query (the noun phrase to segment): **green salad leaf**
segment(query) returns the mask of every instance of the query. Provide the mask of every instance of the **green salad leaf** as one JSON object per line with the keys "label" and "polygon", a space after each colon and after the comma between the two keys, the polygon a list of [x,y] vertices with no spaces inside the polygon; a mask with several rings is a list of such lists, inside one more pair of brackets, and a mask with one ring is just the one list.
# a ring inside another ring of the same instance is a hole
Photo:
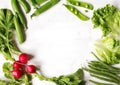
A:
{"label": "green salad leaf", "polygon": [[13,12],[12,14],[11,10],[7,9],[0,9],[0,51],[4,56],[6,60],[12,60],[13,62],[14,59],[12,53],[19,53],[19,51],[15,43],[14,38],[14,31],[15,29],[13,17],[14,17]]}
{"label": "green salad leaf", "polygon": [[111,35],[115,37],[115,38],[119,38],[118,37],[120,33],[120,12],[115,6],[108,4],[106,6],[102,8],[98,8],[98,9],[94,11],[92,19],[93,25],[94,23],[94,28],[98,27],[102,30],[103,36]]}
{"label": "green salad leaf", "polygon": [[35,74],[35,77],[37,77],[41,80],[51,81],[52,82],[56,83],[56,85],[85,85],[85,81],[83,79],[84,76],[83,71],[82,69],[78,69],[75,73],[67,75],[62,75],[58,77],[48,78],[43,76],[39,74]]}
{"label": "green salad leaf", "polygon": [[99,60],[101,60],[109,64],[113,64],[120,63],[120,41],[108,36],[107,37],[103,37],[102,39],[96,41],[94,47],[95,45],[95,49],[97,53]]}
{"label": "green salad leaf", "polygon": [[78,71],[72,74],[68,75],[63,75],[57,78],[57,77],[52,78],[52,81],[56,83],[56,85],[84,85],[83,76],[83,71],[84,70],[80,69]]}

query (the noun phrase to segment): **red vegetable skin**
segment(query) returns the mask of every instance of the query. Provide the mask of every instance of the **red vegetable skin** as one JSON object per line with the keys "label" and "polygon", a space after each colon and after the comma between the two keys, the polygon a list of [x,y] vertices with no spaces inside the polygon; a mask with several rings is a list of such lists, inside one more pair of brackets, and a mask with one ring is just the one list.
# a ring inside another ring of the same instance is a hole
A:
{"label": "red vegetable skin", "polygon": [[22,65],[20,61],[15,61],[13,64],[14,69],[22,69],[23,66]]}
{"label": "red vegetable skin", "polygon": [[27,65],[26,67],[26,71],[29,73],[35,73],[36,71],[36,67],[33,65]]}
{"label": "red vegetable skin", "polygon": [[14,78],[18,79],[22,76],[23,72],[21,70],[17,69],[18,70],[14,70],[13,69],[12,74],[14,77]]}
{"label": "red vegetable skin", "polygon": [[19,61],[22,63],[26,64],[27,63],[29,59],[29,55],[24,53],[23,53],[19,55]]}

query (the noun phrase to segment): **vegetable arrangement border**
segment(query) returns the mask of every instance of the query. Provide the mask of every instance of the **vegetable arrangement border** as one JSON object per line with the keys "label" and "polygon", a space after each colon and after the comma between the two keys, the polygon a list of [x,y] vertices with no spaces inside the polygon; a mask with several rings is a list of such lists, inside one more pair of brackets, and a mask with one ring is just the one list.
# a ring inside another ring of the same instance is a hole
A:
{"label": "vegetable arrangement border", "polygon": [[[46,77],[39,72],[39,68],[34,65],[30,65],[26,64],[28,63],[30,59],[30,55],[26,53],[21,52],[14,42],[14,36],[15,36],[14,32],[15,30],[19,43],[22,44],[25,40],[25,30],[27,30],[27,22],[26,17],[23,15],[31,11],[31,6],[35,7],[35,11],[31,16],[31,18],[39,15],[46,11],[57,4],[61,0],[11,0],[11,4],[14,12],[14,15],[11,10],[7,9],[0,9],[0,52],[3,54],[4,58],[8,61],[3,64],[3,68],[4,76],[10,80],[7,80],[9,81],[0,79],[0,85],[19,85],[23,84],[28,85],[32,85],[32,81],[31,83],[32,78],[36,77],[40,79],[40,80],[44,80],[56,83],[56,85],[85,85],[83,70],[87,71],[93,77],[107,82],[108,83],[103,83],[95,81],[91,79],[90,82],[94,83],[96,85],[120,85],[120,76],[117,74],[120,74],[120,68],[112,66],[114,65],[112,64],[116,64],[120,63],[120,42],[118,38],[120,32],[119,27],[120,29],[120,24],[119,26],[120,21],[119,16],[120,18],[120,12],[116,7],[109,5],[109,4],[102,8],[100,8],[94,11],[93,15],[92,20],[93,23],[95,28],[99,27],[103,33],[103,35],[100,40],[96,41],[95,45],[96,55],[94,51],[92,53],[97,59],[97,61],[92,61],[88,63],[88,67],[84,67],[80,69],[79,69],[74,73],[67,75],[62,75],[58,77],[54,77],[50,78]],[[62,5],[81,20],[85,21],[89,20],[89,17],[79,11],[80,7],[86,8],[88,10],[93,10],[93,5],[89,3],[77,0],[66,0],[67,3],[65,3]],[[14,55],[15,55],[19,56],[18,60],[15,60]],[[89,11],[84,10],[87,12]],[[20,8],[22,7],[23,9]]]}

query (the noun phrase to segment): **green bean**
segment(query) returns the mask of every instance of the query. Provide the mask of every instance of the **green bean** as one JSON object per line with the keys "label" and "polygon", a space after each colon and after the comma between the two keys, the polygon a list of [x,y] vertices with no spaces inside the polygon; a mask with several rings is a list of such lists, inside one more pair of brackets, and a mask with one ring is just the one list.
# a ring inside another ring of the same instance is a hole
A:
{"label": "green bean", "polygon": [[47,1],[48,0],[35,0],[38,5],[39,5]]}
{"label": "green bean", "polygon": [[88,9],[93,10],[93,8],[94,8],[92,4],[86,2],[75,0],[66,0],[73,5],[83,7]]}
{"label": "green bean", "polygon": [[120,77],[119,77],[116,75],[106,72],[99,71],[94,69],[95,70],[91,69],[84,68],[84,70],[85,70],[91,73],[95,73],[94,74],[106,77],[116,81],[120,82]]}
{"label": "green bean", "polygon": [[36,10],[31,16],[31,17],[40,15],[42,13],[46,11],[50,8],[57,4],[60,0],[51,0]]}
{"label": "green bean", "polygon": [[12,7],[15,12],[16,13],[17,13],[23,26],[26,28],[27,28],[27,25],[26,20],[23,13],[20,8],[19,5],[18,0],[11,0]]}
{"label": "green bean", "polygon": [[38,8],[38,5],[36,1],[34,0],[29,0],[29,1],[34,8]]}
{"label": "green bean", "polygon": [[62,4],[67,8],[67,9],[75,15],[80,19],[84,21],[89,20],[89,18],[85,15],[83,14],[77,9],[71,5]]}
{"label": "green bean", "polygon": [[109,78],[105,78],[105,77],[93,74],[90,74],[91,76],[102,80],[104,81],[116,83],[120,83],[116,80],[114,80]]}
{"label": "green bean", "polygon": [[96,85],[112,85],[114,84],[109,84],[105,83],[107,84],[98,82],[92,80],[88,80],[91,82],[95,84]]}
{"label": "green bean", "polygon": [[20,44],[24,42],[25,38],[24,39],[23,33],[21,27],[19,23],[19,18],[16,14],[14,17],[14,22],[16,30],[16,35],[17,33],[18,40]]}
{"label": "green bean", "polygon": [[111,72],[109,73],[113,74],[117,75],[118,73],[119,72],[109,70],[101,67],[101,68],[97,66],[91,65],[87,65],[92,69],[98,70],[101,71],[105,72],[104,71],[106,72]]}
{"label": "green bean", "polygon": [[29,13],[31,9],[29,5],[26,1],[27,0],[18,0],[23,7],[26,13]]}
{"label": "green bean", "polygon": [[91,61],[89,64],[93,65],[97,67],[108,69],[110,71],[117,72],[115,73],[120,74],[120,69],[118,68],[113,67],[104,63],[100,61]]}

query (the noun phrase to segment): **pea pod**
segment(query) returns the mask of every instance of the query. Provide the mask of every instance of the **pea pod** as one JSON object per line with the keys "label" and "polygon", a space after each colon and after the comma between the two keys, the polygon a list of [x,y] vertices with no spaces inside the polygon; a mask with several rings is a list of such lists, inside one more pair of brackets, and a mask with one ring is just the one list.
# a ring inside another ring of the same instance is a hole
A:
{"label": "pea pod", "polygon": [[29,1],[34,8],[38,8],[38,6],[35,0],[29,0]]}
{"label": "pea pod", "polygon": [[20,44],[24,42],[25,39],[24,38],[23,33],[21,27],[19,23],[19,18],[16,14],[14,17],[14,22],[16,30],[16,35],[17,33],[18,40]]}
{"label": "pea pod", "polygon": [[32,17],[37,16],[46,11],[58,3],[60,0],[51,0],[36,10],[31,16]]}
{"label": "pea pod", "polygon": [[39,5],[47,1],[48,0],[35,0],[38,5]]}
{"label": "pea pod", "polygon": [[62,4],[67,8],[67,9],[75,15],[80,19],[84,21],[90,20],[89,19],[86,15],[82,14],[79,10],[71,5]]}
{"label": "pea pod", "polygon": [[23,26],[26,28],[27,28],[27,25],[26,20],[23,13],[20,8],[19,5],[18,0],[11,0],[12,7],[15,12],[16,13],[17,13]]}
{"label": "pea pod", "polygon": [[23,7],[26,13],[29,13],[31,9],[29,5],[26,1],[27,0],[18,0]]}
{"label": "pea pod", "polygon": [[93,10],[93,8],[94,8],[92,4],[86,2],[75,0],[66,0],[73,5],[83,7],[88,9]]}

